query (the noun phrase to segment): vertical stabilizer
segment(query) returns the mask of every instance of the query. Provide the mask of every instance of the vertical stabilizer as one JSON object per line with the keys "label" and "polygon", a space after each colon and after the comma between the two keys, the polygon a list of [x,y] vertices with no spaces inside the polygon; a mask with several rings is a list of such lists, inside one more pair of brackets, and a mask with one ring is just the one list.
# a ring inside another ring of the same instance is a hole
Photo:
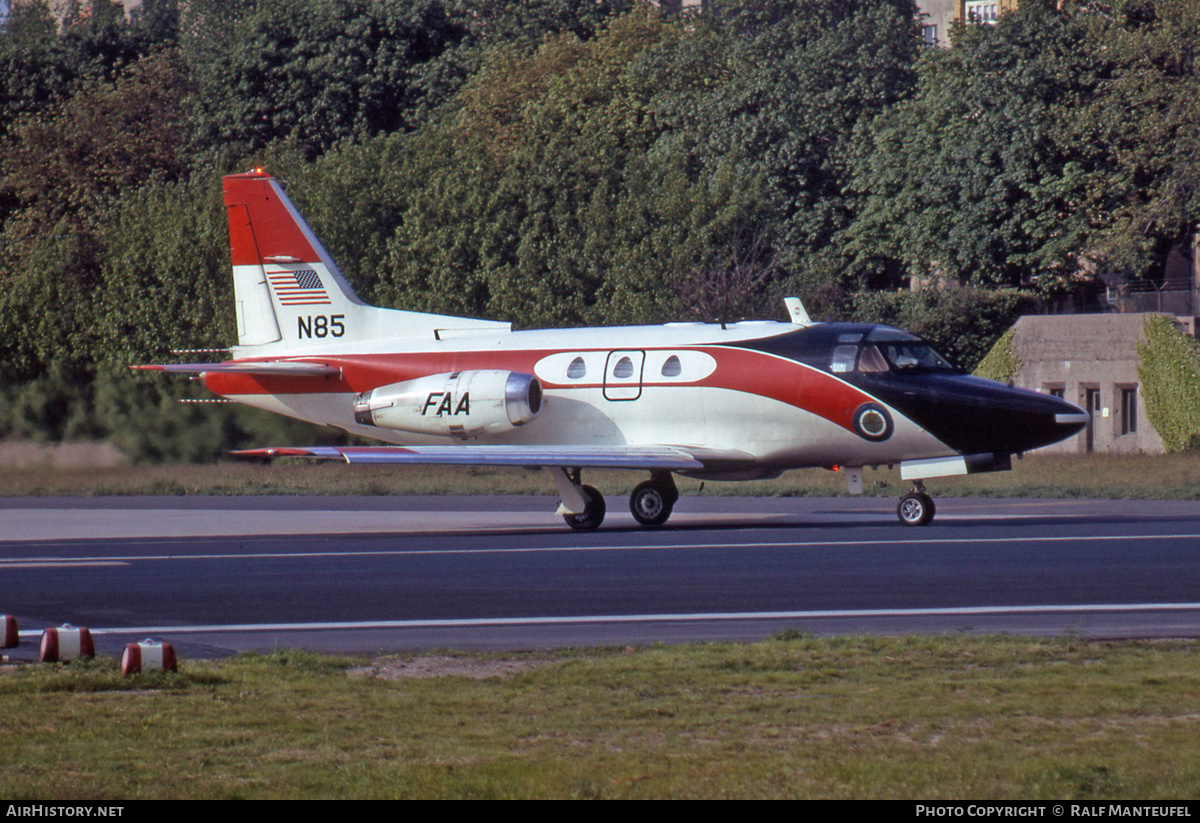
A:
{"label": "vertical stabilizer", "polygon": [[224,177],[224,197],[229,219],[230,240],[238,318],[239,346],[253,346],[282,341],[286,344],[331,337],[334,331],[345,333],[347,315],[364,306],[291,202],[276,179],[258,169],[248,173]]}
{"label": "vertical stabilizer", "polygon": [[275,178],[259,169],[224,177],[224,200],[228,214],[240,347],[269,347],[258,350],[265,354],[354,342],[485,330],[490,331],[507,330],[510,324],[371,307],[360,300]]}

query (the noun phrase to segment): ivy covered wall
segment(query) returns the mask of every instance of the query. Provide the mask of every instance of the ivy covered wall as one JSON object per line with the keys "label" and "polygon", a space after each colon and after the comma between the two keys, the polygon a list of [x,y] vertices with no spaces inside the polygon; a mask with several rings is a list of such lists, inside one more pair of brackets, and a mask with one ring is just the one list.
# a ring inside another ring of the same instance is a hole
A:
{"label": "ivy covered wall", "polygon": [[1155,314],[1147,319],[1144,326],[1145,342],[1138,345],[1141,389],[1148,419],[1160,436],[1167,451],[1183,451],[1200,446],[1200,342],[1181,331],[1169,317]]}

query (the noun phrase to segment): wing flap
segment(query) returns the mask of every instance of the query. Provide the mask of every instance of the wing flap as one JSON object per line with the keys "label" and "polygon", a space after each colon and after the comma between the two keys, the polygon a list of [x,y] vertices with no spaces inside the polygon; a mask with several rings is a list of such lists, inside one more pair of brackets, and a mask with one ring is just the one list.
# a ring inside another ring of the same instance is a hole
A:
{"label": "wing flap", "polygon": [[[624,446],[604,447],[564,446],[510,446],[464,445],[458,446],[303,447],[278,447],[236,451],[231,454],[246,457],[304,457],[324,459],[341,459],[348,463],[389,464],[489,465],[538,468],[547,467],[640,469],[672,471],[697,471],[705,469],[705,460],[688,449],[670,446]],[[752,455],[723,453],[713,457],[722,462],[752,462]]]}

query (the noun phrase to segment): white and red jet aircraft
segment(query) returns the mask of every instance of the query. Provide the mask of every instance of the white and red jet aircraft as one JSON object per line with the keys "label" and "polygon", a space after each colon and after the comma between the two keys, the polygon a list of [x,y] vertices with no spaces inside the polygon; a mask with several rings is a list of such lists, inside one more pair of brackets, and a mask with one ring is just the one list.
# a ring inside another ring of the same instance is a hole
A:
{"label": "white and red jet aircraft", "polygon": [[1011,456],[1064,439],[1087,425],[1087,412],[1069,402],[967,375],[951,366],[923,340],[905,331],[880,325],[812,322],[798,299],[787,300],[792,321],[515,331],[506,323],[372,307],[360,301],[275,178],[258,169],[224,178],[237,309],[238,343],[227,362],[135,367],[201,375],[208,389],[228,399],[393,444],[379,447],[257,448],[242,455],[335,458],[352,463],[465,464],[548,468],[562,497],[559,512],[574,529],[596,529],[606,515],[603,496],[580,481],[583,468],[620,468],[650,472],[630,496],[632,515],[645,526],[665,523],[678,496],[672,473],[699,478],[737,480],[773,477],[788,469],[821,467],[845,470],[851,492],[861,491],[862,466],[896,465],[915,488],[899,500],[898,517],[909,526],[930,523],[935,507],[920,481],[928,478],[1011,468]]}

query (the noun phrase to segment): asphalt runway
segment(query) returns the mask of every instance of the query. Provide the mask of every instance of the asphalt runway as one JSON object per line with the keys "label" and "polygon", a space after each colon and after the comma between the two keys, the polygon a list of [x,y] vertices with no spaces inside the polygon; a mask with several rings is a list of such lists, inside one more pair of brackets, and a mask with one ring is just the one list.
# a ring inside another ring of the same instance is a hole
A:
{"label": "asphalt runway", "polygon": [[595,533],[572,532],[554,514],[555,500],[535,497],[306,497],[33,498],[0,500],[0,612],[16,616],[22,631],[22,646],[4,652],[14,659],[36,659],[41,630],[66,623],[90,627],[100,653],[118,655],[126,642],[151,638],[170,641],[183,658],[296,647],[327,651],[378,652],[436,648],[525,649],[578,645],[761,639],[786,630],[813,633],[1069,633],[1087,637],[1200,636],[1200,502],[939,499],[937,520],[927,528],[900,526],[891,500],[879,498],[684,498],[665,528],[637,528],[622,497],[611,496],[605,526]]}

